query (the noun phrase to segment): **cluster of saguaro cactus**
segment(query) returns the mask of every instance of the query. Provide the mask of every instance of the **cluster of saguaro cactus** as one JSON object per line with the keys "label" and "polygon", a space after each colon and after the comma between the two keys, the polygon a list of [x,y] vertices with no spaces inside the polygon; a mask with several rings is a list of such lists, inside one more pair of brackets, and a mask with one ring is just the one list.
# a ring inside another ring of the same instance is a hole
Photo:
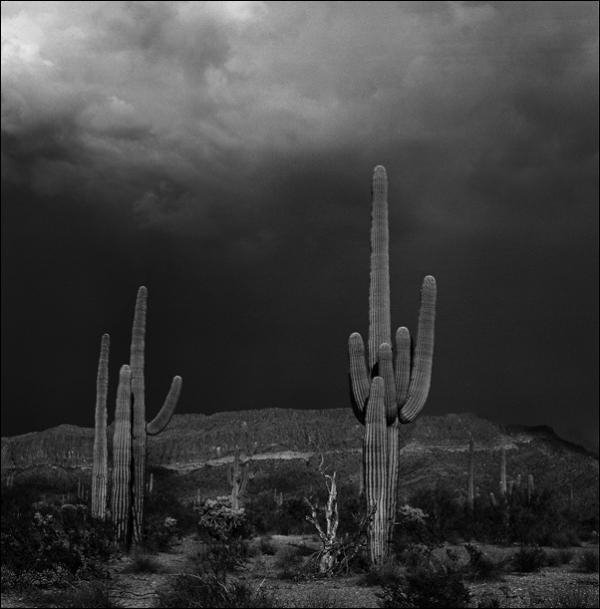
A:
{"label": "cluster of saguaro cactus", "polygon": [[358,420],[365,425],[363,453],[366,498],[368,509],[376,508],[369,529],[369,549],[371,562],[377,565],[386,559],[395,516],[398,480],[398,425],[413,422],[424,405],[429,392],[433,354],[436,295],[436,283],[434,277],[426,276],[422,284],[417,341],[413,352],[408,328],[402,327],[397,329],[395,361],[392,351],[391,334],[389,273],[389,247],[387,177],[384,166],[374,168],[372,187],[371,263],[369,302],[369,333],[367,354],[360,334],[354,332],[349,339],[350,375],[353,409]]}
{"label": "cluster of saguaro cactus", "polygon": [[[145,392],[145,345],[147,298],[147,288],[141,285],[137,294],[132,331],[129,365],[123,365],[120,370],[115,412],[113,440],[113,459],[111,508],[118,540],[127,544],[132,540],[139,543],[142,539],[146,465],[146,436],[160,433],[170,421],[178,400],[182,383],[181,377],[175,376],[163,405],[156,417],[150,422],[146,423]],[[98,373],[93,473],[93,496],[94,514],[101,518],[106,510],[106,474],[107,470],[106,455],[106,396],[108,381],[108,335],[103,335]]]}

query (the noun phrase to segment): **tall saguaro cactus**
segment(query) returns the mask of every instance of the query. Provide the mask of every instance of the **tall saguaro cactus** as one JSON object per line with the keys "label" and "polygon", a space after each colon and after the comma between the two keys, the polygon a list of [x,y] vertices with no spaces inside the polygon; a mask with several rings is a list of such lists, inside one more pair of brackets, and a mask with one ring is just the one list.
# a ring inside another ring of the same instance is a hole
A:
{"label": "tall saguaro cactus", "polygon": [[396,332],[396,354],[392,354],[391,339],[387,175],[384,167],[378,166],[374,169],[372,185],[371,259],[369,302],[369,322],[368,355],[361,334],[353,333],[349,339],[351,395],[355,414],[359,421],[365,425],[363,452],[366,498],[369,509],[376,507],[369,533],[370,559],[375,564],[386,559],[395,514],[398,480],[398,424],[412,423],[423,407],[429,393],[433,354],[436,298],[436,283],[433,276],[425,276],[422,286],[417,339],[414,350],[411,354],[411,338],[407,328],[401,326]]}
{"label": "tall saguaro cactus", "polygon": [[133,540],[138,543],[142,540],[143,524],[143,512],[145,485],[147,435],[157,435],[166,427],[172,416],[178,400],[181,389],[182,381],[181,376],[175,376],[172,381],[171,386],[162,407],[154,419],[147,424],[146,419],[145,390],[145,344],[147,301],[147,290],[146,286],[141,286],[138,290],[134,315],[130,352],[132,415],[132,480],[133,502],[132,512],[133,518]]}
{"label": "tall saguaro cactus", "polygon": [[104,520],[106,514],[107,492],[107,404],[108,382],[108,367],[110,338],[108,334],[102,335],[97,377],[95,415],[95,428],[93,454],[91,512],[93,518]]}
{"label": "tall saguaro cactus", "polygon": [[116,402],[113,439],[112,502],[112,514],[117,540],[123,543],[128,543],[130,535],[131,497],[131,373],[129,365],[122,365],[120,372]]}

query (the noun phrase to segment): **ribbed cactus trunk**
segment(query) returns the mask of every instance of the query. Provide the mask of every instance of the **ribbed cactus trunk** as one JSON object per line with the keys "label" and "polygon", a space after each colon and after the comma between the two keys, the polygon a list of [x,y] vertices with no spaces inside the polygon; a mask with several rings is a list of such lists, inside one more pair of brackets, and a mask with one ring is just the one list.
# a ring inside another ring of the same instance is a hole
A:
{"label": "ribbed cactus trunk", "polygon": [[131,503],[131,373],[129,365],[122,365],[120,373],[115,413],[113,440],[113,452],[112,514],[116,537],[120,543],[127,545],[130,539]]}
{"label": "ribbed cactus trunk", "polygon": [[91,500],[91,516],[97,519],[104,520],[106,515],[107,495],[107,473],[108,469],[107,432],[107,404],[108,382],[108,369],[110,338],[108,334],[103,334],[101,344],[97,376],[96,391],[95,420],[93,454]]}
{"label": "ribbed cactus trunk", "polygon": [[154,419],[146,424],[145,383],[145,345],[147,302],[147,289],[144,285],[138,289],[135,307],[130,350],[131,386],[132,407],[133,411],[132,422],[132,490],[133,497],[132,518],[132,535],[134,543],[141,543],[143,538],[143,520],[146,466],[146,456],[147,434],[152,435],[158,434],[168,425],[178,401],[181,389],[182,381],[181,377],[175,376],[163,405]]}
{"label": "ribbed cactus trunk", "polygon": [[133,540],[141,543],[143,530],[143,511],[145,484],[146,450],[146,423],[144,367],[145,363],[145,343],[147,296],[147,289],[143,286],[138,289],[135,308],[130,349],[131,390],[133,414],[132,421],[132,459],[133,519],[132,526]]}
{"label": "ribbed cactus trunk", "polygon": [[474,509],[475,494],[474,473],[474,441],[471,435],[469,443],[469,463],[468,486],[468,507],[471,513],[473,513]]}
{"label": "ribbed cactus trunk", "polygon": [[410,333],[403,327],[397,329],[395,361],[391,345],[388,209],[386,171],[381,165],[374,168],[372,187],[371,240],[368,355],[360,334],[354,332],[349,339],[350,377],[352,404],[357,419],[365,425],[363,456],[366,501],[369,509],[375,509],[369,533],[369,548],[372,564],[378,564],[386,559],[395,517],[398,485],[398,424],[412,422],[424,406],[429,390],[433,351],[436,296],[436,280],[428,275],[423,281],[416,347],[412,356]]}

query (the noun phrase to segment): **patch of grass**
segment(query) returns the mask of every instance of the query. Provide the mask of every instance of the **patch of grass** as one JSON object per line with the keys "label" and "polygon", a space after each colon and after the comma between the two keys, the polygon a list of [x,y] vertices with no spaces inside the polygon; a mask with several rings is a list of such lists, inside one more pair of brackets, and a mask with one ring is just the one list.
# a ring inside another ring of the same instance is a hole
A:
{"label": "patch of grass", "polygon": [[303,558],[297,547],[291,546],[286,546],[279,551],[276,556],[275,566],[280,570],[278,577],[281,579],[292,579],[297,576],[300,572],[304,562]]}
{"label": "patch of grass", "polygon": [[334,609],[340,607],[339,601],[336,597],[335,593],[330,590],[320,588],[314,589],[307,593],[303,598],[300,605],[297,606],[313,609]]}
{"label": "patch of grass", "polygon": [[160,563],[153,557],[145,554],[139,554],[134,556],[132,562],[123,569],[122,573],[160,573],[164,572],[164,569]]}
{"label": "patch of grass", "polygon": [[31,606],[43,606],[67,608],[80,608],[85,609],[108,608],[118,607],[110,601],[109,594],[108,581],[99,581],[80,581],[76,586],[63,590],[32,590],[26,595],[28,600],[34,604]]}
{"label": "patch of grass", "polygon": [[513,569],[518,572],[525,573],[538,572],[547,562],[547,556],[543,549],[542,549],[537,546],[522,546],[518,552],[513,555],[512,560]]}
{"label": "patch of grass", "polygon": [[590,587],[583,588],[579,587],[575,588],[555,591],[552,596],[544,598],[542,602],[544,607],[553,608],[560,608],[573,609],[580,608],[585,609],[598,607],[598,592],[597,588],[593,589]]}
{"label": "patch of grass", "polygon": [[167,588],[158,592],[159,600],[158,606],[166,608],[183,608],[208,607],[216,609],[227,608],[246,608],[250,609],[261,608],[269,609],[275,606],[272,597],[259,588],[255,589],[240,580],[219,578],[211,574],[205,574],[200,576],[192,575],[181,575]]}
{"label": "patch of grass", "polygon": [[599,552],[596,550],[586,550],[580,554],[578,558],[576,568],[578,572],[585,573],[598,573],[599,569]]}

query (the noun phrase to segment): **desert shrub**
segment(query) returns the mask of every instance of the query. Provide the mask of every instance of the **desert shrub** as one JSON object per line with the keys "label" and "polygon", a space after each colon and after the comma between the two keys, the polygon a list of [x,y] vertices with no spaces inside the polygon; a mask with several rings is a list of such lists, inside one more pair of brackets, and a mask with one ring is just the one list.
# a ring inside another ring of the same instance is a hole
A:
{"label": "desert shrub", "polygon": [[373,567],[361,578],[360,583],[363,585],[371,587],[374,586],[392,586],[398,584],[402,579],[402,571],[399,565],[394,560],[389,560],[380,565]]}
{"label": "desert shrub", "polygon": [[270,536],[265,537],[261,537],[259,547],[262,553],[266,555],[275,555],[277,550]]}
{"label": "desert shrub", "polygon": [[164,569],[158,561],[154,557],[144,554],[136,554],[133,558],[130,564],[125,567],[122,572],[125,573],[159,573],[164,572]]}
{"label": "desert shrub", "polygon": [[494,561],[487,556],[478,548],[471,544],[465,544],[465,548],[469,556],[469,561],[464,568],[464,572],[467,578],[476,581],[496,579],[500,576],[503,571],[503,563]]}
{"label": "desert shrub", "polygon": [[470,593],[463,583],[461,571],[458,567],[456,555],[447,552],[447,560],[436,559],[432,553],[432,548],[428,552],[421,552],[421,560],[418,566],[407,568],[406,572],[401,580],[384,586],[381,596],[383,608],[416,608],[425,607],[434,609],[439,608],[460,608],[467,607],[470,597]]}
{"label": "desert shrub", "polygon": [[548,534],[543,541],[546,541],[549,546],[556,548],[566,548],[574,546],[580,546],[581,542],[576,532],[567,528],[563,530]]}
{"label": "desert shrub", "polygon": [[179,575],[172,584],[158,593],[159,601],[158,606],[168,608],[186,608],[199,607],[220,609],[221,608],[270,608],[274,606],[272,598],[263,591],[251,588],[248,584],[236,580],[219,578],[213,574],[205,574],[201,575]]}
{"label": "desert shrub", "polygon": [[89,512],[85,506],[66,504],[60,507],[42,502],[27,504],[13,497],[5,504],[3,495],[2,510],[2,526],[0,536],[0,546],[4,566],[17,574],[24,573],[24,578],[37,576],[27,574],[37,574],[41,586],[47,581],[64,579],[65,573],[83,576],[103,574],[105,565],[112,551],[112,529],[110,524],[99,522],[90,518]]}
{"label": "desert shrub", "polygon": [[465,536],[468,529],[468,520],[464,508],[458,500],[454,488],[438,484],[434,489],[422,489],[416,492],[410,499],[410,506],[421,509],[427,516],[426,527],[418,532],[423,537],[414,541],[428,543],[445,541],[453,537],[459,539]]}
{"label": "desert shrub", "polygon": [[166,551],[185,534],[195,530],[197,522],[197,516],[194,510],[180,502],[175,495],[165,492],[151,494],[146,498],[144,509],[144,547],[148,552]]}
{"label": "desert shrub", "polygon": [[224,496],[213,499],[208,499],[197,509],[198,527],[201,536],[215,540],[224,541],[237,538],[238,539],[246,538],[250,536],[250,532],[244,508],[232,509],[230,498]]}
{"label": "desert shrub", "polygon": [[432,536],[429,530],[427,521],[428,515],[421,509],[405,504],[397,508],[392,538],[392,551],[396,556],[404,549],[410,545],[417,543],[427,543],[433,540]]}
{"label": "desert shrub", "polygon": [[514,554],[512,558],[512,564],[514,569],[518,572],[527,573],[539,571],[547,562],[547,556],[543,549],[537,546],[522,546],[519,551]]}
{"label": "desert shrub", "polygon": [[586,550],[580,554],[577,561],[577,571],[584,573],[597,573],[599,570],[599,554],[597,550]]}
{"label": "desert shrub", "polygon": [[244,540],[239,539],[227,540],[229,541],[211,540],[204,543],[201,549],[193,559],[199,572],[212,573],[220,577],[225,577],[227,573],[235,571],[242,567],[248,557],[248,543]]}
{"label": "desert shrub", "polygon": [[302,568],[304,561],[301,553],[297,547],[289,546],[285,546],[279,550],[276,556],[275,566],[279,571],[278,577],[281,579],[293,579],[298,576]]}
{"label": "desert shrub", "polygon": [[547,565],[553,567],[559,566],[570,563],[573,558],[574,554],[573,550],[563,549],[547,552]]}

